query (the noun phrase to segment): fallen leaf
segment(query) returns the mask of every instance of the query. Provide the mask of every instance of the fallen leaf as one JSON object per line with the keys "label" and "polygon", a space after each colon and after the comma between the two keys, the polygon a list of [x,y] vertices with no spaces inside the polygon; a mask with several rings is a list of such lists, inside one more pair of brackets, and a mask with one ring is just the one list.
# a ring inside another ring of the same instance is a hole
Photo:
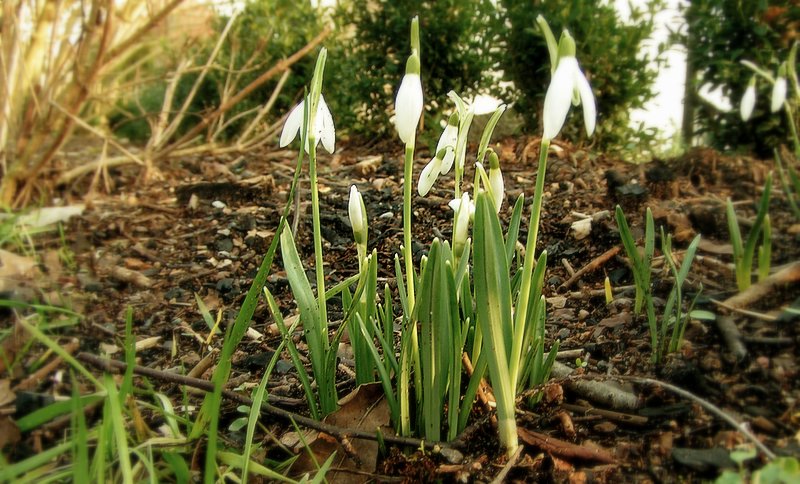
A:
{"label": "fallen leaf", "polygon": [[[366,474],[330,471],[327,476],[328,483],[360,483],[370,481],[369,474],[373,474],[376,469],[378,450],[378,442],[359,439],[351,439],[346,443],[338,441],[332,436],[319,432],[314,440],[307,439],[310,448],[318,462],[323,462],[336,450],[337,458],[331,469],[356,470]],[[326,417],[325,422],[342,429],[359,430],[373,432],[379,429],[386,435],[394,435],[390,425],[390,414],[388,404],[385,398],[383,388],[380,382],[362,385],[339,401],[340,409]],[[295,448],[300,452],[300,456],[292,468],[292,472],[300,475],[317,470],[306,451]]]}

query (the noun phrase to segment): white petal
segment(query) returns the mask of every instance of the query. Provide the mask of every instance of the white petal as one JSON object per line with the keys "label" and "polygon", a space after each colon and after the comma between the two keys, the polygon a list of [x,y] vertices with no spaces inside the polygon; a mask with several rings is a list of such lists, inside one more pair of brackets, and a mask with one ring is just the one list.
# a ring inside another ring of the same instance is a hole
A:
{"label": "white petal", "polygon": [[560,60],[547,91],[544,104],[543,123],[543,138],[552,139],[556,137],[562,128],[571,103],[572,94],[574,87],[575,76],[574,71],[578,68],[576,59],[573,57],[565,57]]}
{"label": "white petal", "polygon": [[302,128],[304,113],[304,100],[292,109],[287,117],[280,137],[279,146],[284,147],[292,142]]}
{"label": "white petal", "polygon": [[467,241],[470,213],[470,204],[471,202],[468,193],[464,193],[460,200],[452,200],[449,205],[453,208],[453,202],[458,202],[458,208],[456,212],[456,219],[454,223],[453,234],[453,241],[454,247],[458,244],[462,245]]}
{"label": "white petal", "polygon": [[743,121],[748,121],[752,114],[755,105],[756,99],[756,93],[755,86],[749,85],[746,90],[742,98],[740,106],[740,111],[741,117]]}
{"label": "white petal", "polygon": [[455,152],[452,147],[448,147],[442,160],[439,174],[444,175],[448,173],[452,166],[455,158]]}
{"label": "white petal", "polygon": [[773,86],[772,94],[771,99],[771,112],[776,112],[781,109],[786,99],[787,89],[787,82],[785,77],[779,77],[775,82]]}
{"label": "white petal", "polygon": [[499,213],[503,201],[505,197],[504,188],[504,180],[501,171],[498,167],[497,169],[490,169],[488,174],[489,182],[491,186],[491,192],[494,202],[496,211]]}
{"label": "white petal", "polygon": [[330,111],[321,94],[320,97],[317,113],[317,117],[315,122],[319,139],[320,139],[324,148],[331,154],[334,152],[335,144],[335,130],[332,116]]}
{"label": "white petal", "polygon": [[596,106],[594,97],[590,86],[584,75],[576,63],[574,83],[580,95],[581,103],[583,107],[583,114],[586,131],[588,136],[592,135],[594,131],[596,123]]}
{"label": "white petal", "polygon": [[364,227],[364,215],[362,212],[362,199],[360,194],[355,185],[351,185],[350,192],[348,210],[350,221],[354,234],[360,233]]}
{"label": "white petal", "polygon": [[397,95],[395,106],[396,117],[395,122],[398,133],[402,141],[406,144],[413,142],[423,107],[423,94],[419,75],[413,74],[406,74],[403,79]]}
{"label": "white petal", "polygon": [[457,141],[458,131],[458,127],[448,124],[445,128],[441,135],[436,148],[436,153],[439,153],[443,149],[450,147],[455,148]]}
{"label": "white petal", "polygon": [[424,168],[421,173],[418,184],[418,192],[420,196],[426,196],[438,177],[440,170],[441,160],[435,156]]}

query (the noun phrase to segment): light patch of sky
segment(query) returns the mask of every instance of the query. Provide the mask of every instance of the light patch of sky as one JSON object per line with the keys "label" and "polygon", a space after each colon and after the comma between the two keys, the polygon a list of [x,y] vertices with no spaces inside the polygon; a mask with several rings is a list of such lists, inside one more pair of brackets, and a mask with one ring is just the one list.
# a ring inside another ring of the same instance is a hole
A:
{"label": "light patch of sky", "polygon": [[[658,72],[653,88],[655,97],[645,104],[644,108],[631,113],[631,124],[637,126],[641,123],[645,128],[656,128],[664,139],[671,139],[680,128],[683,114],[683,102],[685,85],[686,57],[685,49],[680,46],[672,46],[663,53],[664,64],[658,67]],[[653,59],[657,56],[659,44],[665,42],[672,31],[679,31],[685,23],[678,9],[687,4],[686,0],[666,0],[664,9],[657,13],[654,20],[655,26],[652,37],[642,46],[642,53]],[[631,6],[644,9],[648,2],[644,0],[615,0],[614,4],[622,19],[626,21],[630,19]]]}

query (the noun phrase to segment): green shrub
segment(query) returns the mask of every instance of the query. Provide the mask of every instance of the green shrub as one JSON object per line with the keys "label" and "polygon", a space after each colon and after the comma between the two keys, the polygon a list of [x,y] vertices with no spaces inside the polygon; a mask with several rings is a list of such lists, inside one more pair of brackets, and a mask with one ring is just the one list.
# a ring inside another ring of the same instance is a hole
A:
{"label": "green shrub", "polygon": [[467,98],[492,84],[491,76],[496,66],[491,24],[496,21],[496,12],[491,0],[442,0],[432,1],[410,0],[342,0],[334,15],[338,33],[338,41],[331,51],[326,96],[337,121],[337,129],[342,128],[356,134],[368,136],[393,134],[393,126],[389,121],[396,92],[404,72],[406,58],[409,52],[409,19],[419,14],[421,37],[421,73],[425,97],[425,123],[429,126],[439,125],[443,109],[453,109],[445,97],[450,89]]}
{"label": "green shrub", "polygon": [[[774,73],[779,63],[786,58],[794,35],[793,30],[800,19],[800,8],[795,1],[779,1],[693,0],[684,11],[689,29],[674,37],[674,41],[688,47],[688,59],[696,72],[693,80],[695,88],[691,92],[694,109],[694,135],[704,136],[704,142],[718,149],[731,149],[749,145],[761,156],[771,156],[773,146],[788,141],[788,127],[784,116],[770,114],[768,105],[772,86],[762,81],[758,82],[757,103],[752,117],[746,124],[740,120],[738,106],[753,72],[740,62],[748,60]],[[697,97],[696,90],[707,84],[711,89],[721,88],[721,93],[729,98],[734,109],[725,114]]]}
{"label": "green shrub", "polygon": [[[541,133],[541,113],[545,95],[550,79],[550,64],[546,42],[536,23],[537,16],[541,15],[546,19],[557,39],[563,29],[568,29],[579,45],[578,58],[596,96],[599,120],[596,138],[605,147],[622,146],[630,142],[629,114],[632,109],[641,108],[653,95],[652,86],[656,73],[649,57],[640,55],[641,47],[653,31],[653,15],[662,4],[658,1],[650,2],[648,10],[633,10],[630,23],[624,23],[619,17],[613,5],[599,2],[580,2],[569,0],[500,0],[506,27],[499,31],[504,44],[500,58],[505,79],[514,83],[504,96],[505,101],[515,101],[515,110],[521,114],[529,132]],[[583,135],[582,121],[579,116],[570,116],[563,132],[568,137],[575,139]]]}

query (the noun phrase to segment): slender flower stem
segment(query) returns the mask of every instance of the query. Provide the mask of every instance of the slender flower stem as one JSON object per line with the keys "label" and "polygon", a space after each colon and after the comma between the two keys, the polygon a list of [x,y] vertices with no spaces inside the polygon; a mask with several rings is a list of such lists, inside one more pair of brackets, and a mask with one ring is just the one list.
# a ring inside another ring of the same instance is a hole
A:
{"label": "slender flower stem", "polygon": [[406,280],[407,297],[409,310],[412,314],[415,304],[414,271],[412,245],[411,222],[412,212],[411,212],[412,180],[413,160],[415,147],[413,140],[406,145],[405,153],[404,172],[404,194],[403,217],[404,251],[404,258],[406,273]]}
{"label": "slender flower stem", "polygon": [[[312,205],[312,213],[314,248],[318,305],[320,325],[319,331],[326,355],[329,348],[329,342],[327,332],[327,313],[325,293],[325,280],[322,251],[322,241],[320,220],[319,199],[316,159],[316,140],[314,136],[309,136],[309,171]],[[335,394],[331,402],[328,382],[318,382],[318,388],[323,415],[335,411],[336,405]],[[326,369],[326,379],[329,374]]]}
{"label": "slender flower stem", "polygon": [[797,127],[795,123],[794,117],[792,113],[791,108],[788,102],[786,102],[784,108],[786,113],[789,126],[791,131],[794,148],[795,156],[800,158],[800,138],[798,135]]}
{"label": "slender flower stem", "polygon": [[543,138],[540,145],[540,155],[534,194],[531,221],[529,228],[529,233],[528,237],[532,238],[534,251],[538,238],[538,234],[543,198],[544,186],[548,155],[550,143],[550,139]]}

